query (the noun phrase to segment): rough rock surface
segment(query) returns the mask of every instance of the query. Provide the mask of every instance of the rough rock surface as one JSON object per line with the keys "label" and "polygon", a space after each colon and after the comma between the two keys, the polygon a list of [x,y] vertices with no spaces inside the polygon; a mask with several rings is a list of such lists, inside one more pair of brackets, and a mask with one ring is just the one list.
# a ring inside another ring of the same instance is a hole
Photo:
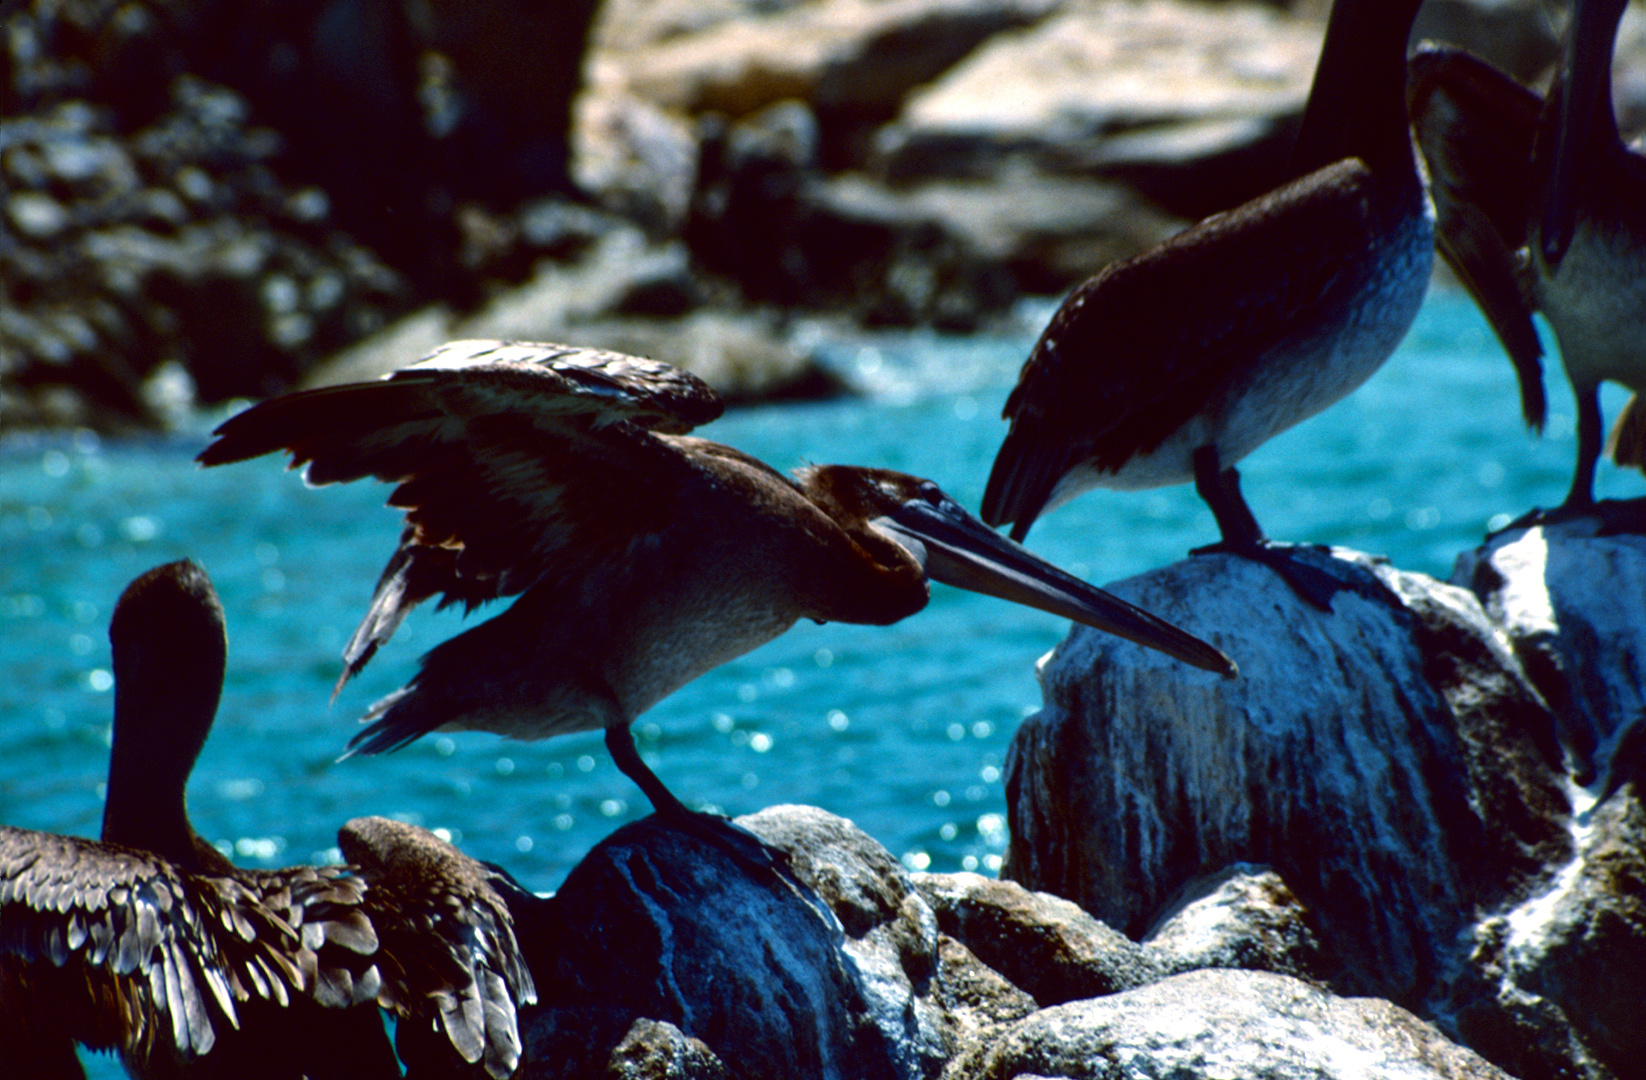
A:
{"label": "rough rock surface", "polygon": [[1162,973],[1145,949],[1087,914],[1069,901],[1044,893],[1034,893],[1013,882],[988,879],[972,873],[916,875],[915,885],[936,911],[938,928],[966,946],[979,958],[1029,994],[1041,1007],[1108,994],[1154,981]]}
{"label": "rough rock surface", "polygon": [[1237,1076],[1281,1080],[1390,1080],[1442,1076],[1451,1080],[1507,1080],[1509,1076],[1473,1052],[1448,1042],[1436,1030],[1392,1003],[1374,998],[1340,998],[1285,976],[1253,971],[1204,970],[1174,976],[1142,988],[1045,1009],[974,1044],[944,1071],[942,1080],[1002,1080],[1023,1076],[1061,1077],[1070,1080],[1195,1080]]}
{"label": "rough rock surface", "polygon": [[[1404,1005],[1519,1077],[1634,1076],[1641,1046],[1627,1015],[1639,1015],[1646,934],[1640,885],[1645,879],[1632,738],[1616,736],[1639,689],[1639,632],[1620,611],[1646,562],[1639,538],[1589,538],[1581,525],[1502,538],[1460,561],[1459,574],[1486,597],[1338,551],[1341,576],[1370,576],[1389,590],[1339,593],[1329,616],[1299,603],[1265,567],[1205,556],[1115,586],[1116,592],[1215,642],[1242,666],[1238,683],[1172,672],[1128,646],[1077,631],[1042,666],[1047,707],[1020,728],[1007,763],[1012,836],[1005,876],[1069,898],[1127,934],[1141,937],[1186,882],[1247,862],[1266,864],[1274,878],[1231,877],[1252,912],[1223,945],[1195,946],[1194,900],[1144,940],[1150,949],[1174,951],[1194,966],[1231,954],[1240,966],[1300,972],[1342,993],[1375,995]],[[1611,745],[1626,747],[1607,799],[1576,787],[1566,770],[1604,776]],[[1544,700],[1595,702],[1562,725]],[[1258,941],[1293,968],[1237,957]],[[1584,753],[1573,729],[1602,744],[1598,758]],[[1218,609],[1220,595],[1240,605],[1237,613]]]}
{"label": "rough rock surface", "polygon": [[1007,759],[1007,791],[1013,835],[1004,876],[1069,898],[1130,935],[1145,931],[1166,899],[1193,877],[1242,861],[1269,864],[1315,916],[1323,945],[1343,966],[1338,986],[1413,1004],[1430,991],[1472,909],[1504,903],[1526,890],[1539,871],[1568,852],[1565,797],[1548,768],[1553,720],[1471,595],[1417,575],[1340,561],[1341,574],[1374,576],[1401,595],[1402,603],[1339,592],[1329,615],[1298,599],[1267,567],[1231,556],[1203,556],[1118,585],[1118,594],[1215,643],[1242,667],[1238,681],[1182,672],[1102,635],[1074,633],[1041,671],[1047,707],[1020,728]]}
{"label": "rough rock surface", "polygon": [[1601,535],[1598,518],[1581,517],[1550,526],[1500,533],[1479,550],[1459,556],[1451,581],[1474,592],[1496,623],[1505,630],[1530,677],[1560,718],[1561,732],[1574,774],[1586,782],[1607,758],[1629,721],[1646,714],[1646,626],[1639,618],[1641,596],[1646,595],[1646,535]]}
{"label": "rough rock surface", "polygon": [[[516,907],[517,929],[544,998],[522,1013],[523,1077],[623,1077],[696,1080],[784,1075],[909,1078],[1047,1076],[1319,1076],[1494,1077],[1503,1075],[1420,1019],[1385,1000],[1339,998],[1320,986],[1268,970],[1226,970],[1225,966],[1257,957],[1256,968],[1272,968],[1277,952],[1260,943],[1297,908],[1267,872],[1249,866],[1185,897],[1149,942],[1135,944],[1059,898],[970,874],[909,874],[881,847],[843,819],[807,807],[771,808],[737,822],[787,858],[788,869],[774,874],[746,842],[679,830],[650,819],[625,827],[594,851],[553,897]],[[1231,950],[1185,949],[1183,941],[1232,940],[1238,923],[1253,925],[1258,944]],[[1170,974],[1197,957],[1216,969]]]}
{"label": "rough rock surface", "polygon": [[[664,1022],[700,1042],[731,1076],[903,1077],[936,1075],[962,1034],[1031,1012],[1034,1002],[938,932],[933,911],[890,854],[844,820],[810,808],[770,809],[737,822],[787,856],[792,870],[761,869],[740,841],[713,840],[648,819],[617,831],[581,864],[520,934],[541,990],[539,1007],[523,1014],[524,1077],[580,1076],[602,1067],[639,1018]],[[670,1060],[703,1058],[670,1035]]]}
{"label": "rough rock surface", "polygon": [[1161,969],[1171,973],[1208,968],[1232,968],[1267,971],[1296,977],[1324,985],[1329,975],[1306,909],[1273,869],[1239,862],[1208,876],[1192,880],[1165,909],[1141,941]]}

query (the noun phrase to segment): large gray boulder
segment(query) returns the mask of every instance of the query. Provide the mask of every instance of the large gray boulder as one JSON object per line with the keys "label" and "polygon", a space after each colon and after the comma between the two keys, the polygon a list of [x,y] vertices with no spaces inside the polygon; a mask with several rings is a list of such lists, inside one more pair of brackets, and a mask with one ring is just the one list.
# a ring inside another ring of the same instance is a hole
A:
{"label": "large gray boulder", "polygon": [[1215,643],[1241,666],[1238,681],[1190,672],[1109,636],[1074,632],[1042,668],[1045,709],[1021,725],[1007,758],[1007,791],[1012,835],[1004,876],[1070,899],[1127,934],[1142,935],[1168,898],[1196,876],[1244,861],[1271,866],[1315,916],[1322,943],[1340,962],[1339,987],[1413,1004],[1431,992],[1473,910],[1510,903],[1525,893],[1539,873],[1569,857],[1568,806],[1554,768],[1553,718],[1475,599],[1460,589],[1364,560],[1332,559],[1341,574],[1388,586],[1387,598],[1340,592],[1328,614],[1300,599],[1267,566],[1232,556],[1210,554],[1117,584],[1116,593]]}
{"label": "large gray boulder", "polygon": [[[1238,683],[1173,672],[1129,646],[1077,631],[1042,666],[1046,708],[1020,728],[1007,762],[1012,834],[1004,875],[1071,899],[1110,925],[1191,958],[1234,954],[1238,965],[1313,976],[1338,993],[1377,996],[1405,1006],[1521,1078],[1640,1076],[1646,905],[1639,899],[1646,876],[1636,778],[1646,540],[1595,536],[1592,524],[1506,535],[1458,562],[1469,590],[1335,551],[1338,574],[1383,586],[1338,594],[1329,614],[1302,603],[1264,566],[1226,557],[1200,557],[1114,586],[1117,592],[1217,644],[1242,666]],[[1235,935],[1199,934],[1189,913],[1150,931],[1173,895],[1239,863],[1264,864],[1277,878],[1268,898],[1248,881],[1228,911],[1257,900]],[[1237,959],[1267,938],[1266,962]],[[1279,918],[1295,902],[1300,918]]]}
{"label": "large gray boulder", "polygon": [[[522,1011],[523,1077],[718,1080],[775,1076],[922,1078],[1020,1075],[1119,1076],[1101,1045],[1124,1046],[1123,1065],[1137,1075],[1214,1075],[1229,1062],[1246,1062],[1262,1076],[1350,1076],[1457,1077],[1496,1077],[1501,1074],[1412,1014],[1386,1001],[1341,999],[1315,981],[1275,973],[1274,928],[1295,918],[1296,907],[1267,871],[1247,866],[1184,896],[1149,942],[1134,943],[1062,899],[972,874],[909,874],[879,845],[845,820],[808,807],[778,807],[738,819],[786,868],[773,871],[740,842],[645,819],[620,830],[591,853],[553,898],[516,905],[517,928],[542,994],[539,1005]],[[1252,959],[1259,970],[1196,970],[1188,941],[1201,942],[1198,959],[1213,965]],[[1234,951],[1205,951],[1204,942],[1234,940],[1248,925],[1252,942]],[[1176,1073],[1198,1057],[1205,1072]]]}
{"label": "large gray boulder", "polygon": [[1267,1080],[1410,1080],[1445,1077],[1449,1080],[1510,1080],[1509,1076],[1473,1052],[1450,1043],[1432,1027],[1390,1002],[1374,998],[1341,998],[1280,974],[1237,970],[1205,970],[1178,975],[1139,989],[1042,1010],[973,1044],[944,1071],[942,1080],[1004,1080],[1025,1075],[1085,1080],[1213,1080],[1234,1076]]}
{"label": "large gray boulder", "polygon": [[594,1077],[622,1056],[673,1063],[686,1076],[863,1078],[936,1076],[963,1036],[1034,1010],[1035,1002],[938,930],[933,910],[892,855],[849,822],[812,808],[782,806],[737,820],[767,845],[779,868],[763,867],[748,855],[749,840],[715,839],[650,818],[622,828],[589,854],[550,901],[523,915],[521,937],[541,992],[538,1006],[522,1015],[523,1077]]}

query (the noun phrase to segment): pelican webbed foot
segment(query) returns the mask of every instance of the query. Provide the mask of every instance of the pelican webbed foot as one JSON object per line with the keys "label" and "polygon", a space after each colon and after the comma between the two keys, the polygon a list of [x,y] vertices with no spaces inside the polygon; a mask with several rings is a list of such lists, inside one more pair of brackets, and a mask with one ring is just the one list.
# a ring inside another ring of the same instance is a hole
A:
{"label": "pelican webbed foot", "polygon": [[1552,509],[1534,508],[1499,529],[1489,532],[1485,538],[1489,542],[1505,534],[1541,526],[1545,527],[1580,519],[1592,519],[1597,522],[1596,536],[1622,535],[1646,535],[1646,497],[1626,500],[1568,501]]}
{"label": "pelican webbed foot", "polygon": [[1191,555],[1224,553],[1238,556],[1266,565],[1284,580],[1296,595],[1318,610],[1331,613],[1333,598],[1340,592],[1351,592],[1369,601],[1399,607],[1404,602],[1370,570],[1336,558],[1325,545],[1280,543],[1264,539],[1238,542],[1223,541],[1193,549]]}
{"label": "pelican webbed foot", "polygon": [[606,745],[617,767],[641,788],[653,805],[656,817],[679,831],[723,852],[753,878],[773,878],[809,900],[815,894],[794,875],[786,852],[768,845],[756,835],[720,815],[691,809],[674,796],[640,757],[627,725],[611,725],[605,731]]}

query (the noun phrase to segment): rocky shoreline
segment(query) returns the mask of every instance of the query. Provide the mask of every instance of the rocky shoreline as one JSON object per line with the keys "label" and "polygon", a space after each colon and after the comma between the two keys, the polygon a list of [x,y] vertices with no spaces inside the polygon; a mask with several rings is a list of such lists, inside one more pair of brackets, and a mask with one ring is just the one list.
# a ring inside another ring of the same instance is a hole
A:
{"label": "rocky shoreline", "polygon": [[1384,584],[1387,598],[1340,593],[1332,615],[1309,608],[1266,568],[1226,556],[1201,556],[1116,584],[1115,590],[1215,642],[1242,665],[1238,681],[1183,670],[1119,639],[1078,629],[1042,664],[1046,706],[1017,731],[1007,764],[1011,841],[1003,881],[967,874],[913,874],[849,822],[812,807],[774,807],[736,821],[788,860],[782,873],[749,865],[732,846],[643,819],[604,840],[553,895],[515,913],[542,997],[522,1013],[523,1077],[1122,1077],[1640,1077],[1645,1060],[1646,808],[1641,802],[1639,660],[1646,652],[1637,610],[1623,611],[1646,569],[1646,538],[1598,535],[1594,519],[1504,534],[1460,558],[1451,584],[1341,550],[1317,555]]}
{"label": "rocky shoreline", "polygon": [[[732,399],[821,396],[849,390],[790,329],[797,313],[856,326],[988,327],[1023,296],[1057,296],[1101,266],[1270,185],[1306,92],[1326,5],[1113,0],[753,0],[405,5],[387,0],[317,0],[250,8],[224,0],[46,0],[14,14],[0,123],[0,283],[0,427],[85,426],[111,432],[163,426],[180,411],[336,377],[317,370],[345,349],[353,373],[404,365],[443,337],[508,335],[628,349],[703,371]],[[1535,0],[1431,0],[1414,34],[1471,46],[1528,81],[1538,79],[1555,53],[1554,34]],[[1646,30],[1627,20],[1619,44],[1624,128],[1646,118]]]}
{"label": "rocky shoreline", "polygon": [[[49,0],[12,15],[0,143],[0,430],[46,425],[126,431],[158,427],[194,407],[387,370],[456,335],[562,339],[645,354],[700,371],[733,400],[843,392],[789,332],[797,312],[860,326],[983,327],[1023,296],[1057,294],[1099,266],[1265,186],[1304,96],[1324,5],[1187,4],[1153,0],[619,0],[606,3],[452,5],[313,0],[241,10],[227,0]],[[1580,521],[1505,534],[1461,558],[1449,584],[1340,551],[1313,554],[1369,582],[1323,615],[1254,563],[1202,556],[1118,584],[1118,593],[1220,646],[1242,665],[1239,682],[1185,672],[1118,640],[1076,631],[1042,667],[1046,706],[1017,732],[1006,771],[1011,841],[1003,880],[911,873],[852,824],[814,808],[772,808],[738,822],[782,857],[751,867],[739,846],[641,820],[602,842],[552,897],[514,902],[541,999],[523,1012],[524,1077],[1502,1077],[1599,1080],[1646,1076],[1646,811],[1643,807],[1646,541]],[[1417,32],[1470,45],[1532,80],[1555,51],[1535,2],[1434,3]],[[1646,80],[1623,78],[1625,126],[1642,118]],[[1643,55],[1639,21],[1623,35],[1625,56]]]}

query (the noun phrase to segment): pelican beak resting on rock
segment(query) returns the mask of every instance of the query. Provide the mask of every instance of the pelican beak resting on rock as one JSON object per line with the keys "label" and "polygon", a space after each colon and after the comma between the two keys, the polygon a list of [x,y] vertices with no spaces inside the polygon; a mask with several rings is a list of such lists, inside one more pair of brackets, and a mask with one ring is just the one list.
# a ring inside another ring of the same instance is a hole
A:
{"label": "pelican beak resting on rock", "polygon": [[393,749],[438,728],[475,729],[528,739],[601,728],[618,768],[640,785],[660,813],[688,813],[638,756],[627,728],[636,717],[679,686],[779,635],[800,619],[885,625],[926,606],[930,578],[1038,607],[1121,635],[1199,667],[1229,676],[1236,668],[1220,651],[1105,592],[1072,578],[989,530],[928,481],[884,470],[831,466],[807,468],[793,481],[739,450],[685,434],[719,415],[722,403],[704,383],[679,369],[619,354],[553,345],[464,340],[380,381],[306,391],[267,401],[227,421],[199,460],[210,466],[286,449],[313,485],[374,477],[399,484],[388,501],[406,511],[406,526],[365,617],[345,651],[345,679],[363,666],[414,605],[432,596],[470,608],[506,596],[519,597],[505,611],[432,649],[409,684],[373,706],[351,747],[366,754]]}

